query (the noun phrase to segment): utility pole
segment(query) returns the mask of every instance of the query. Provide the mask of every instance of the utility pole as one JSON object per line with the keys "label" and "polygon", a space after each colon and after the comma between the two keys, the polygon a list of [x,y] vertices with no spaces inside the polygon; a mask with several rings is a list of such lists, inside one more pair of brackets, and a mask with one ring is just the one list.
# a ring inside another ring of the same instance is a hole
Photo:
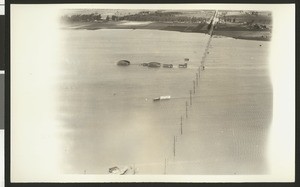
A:
{"label": "utility pole", "polygon": [[190,90],[190,107],[192,104],[192,90]]}
{"label": "utility pole", "polygon": [[176,136],[174,136],[174,143],[173,147],[174,159],[176,155]]}
{"label": "utility pole", "polygon": [[193,80],[193,92],[195,95],[195,80]]}
{"label": "utility pole", "polygon": [[188,101],[186,101],[186,118],[188,118]]}
{"label": "utility pole", "polygon": [[182,125],[183,125],[182,120],[182,115],[181,117],[181,136],[183,134],[183,130]]}

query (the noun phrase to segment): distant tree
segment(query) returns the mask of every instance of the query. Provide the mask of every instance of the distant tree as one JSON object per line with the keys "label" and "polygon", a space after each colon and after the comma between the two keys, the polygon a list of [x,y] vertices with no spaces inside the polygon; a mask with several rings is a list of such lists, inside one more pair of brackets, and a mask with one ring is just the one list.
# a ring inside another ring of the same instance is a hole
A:
{"label": "distant tree", "polygon": [[70,16],[65,15],[61,17],[61,20],[65,22],[83,22],[96,21],[101,20],[101,14],[96,14],[92,13],[94,14],[78,14]]}
{"label": "distant tree", "polygon": [[118,17],[114,15],[112,15],[111,20],[116,21],[118,21]]}
{"label": "distant tree", "polygon": [[110,19],[110,18],[107,14],[106,21],[109,21]]}
{"label": "distant tree", "polygon": [[193,16],[191,20],[193,23],[197,21],[196,17]]}
{"label": "distant tree", "polygon": [[[201,17],[189,16],[184,14],[180,12],[166,12],[162,11],[148,12],[143,11],[136,14],[128,14],[123,16],[117,17],[117,20],[121,20],[138,21],[146,21],[165,22],[178,22],[185,23],[183,22],[189,23],[206,22],[206,21],[205,17]],[[112,17],[111,19],[113,20],[116,19]]]}
{"label": "distant tree", "polygon": [[97,14],[94,16],[95,20],[101,20],[101,14]]}

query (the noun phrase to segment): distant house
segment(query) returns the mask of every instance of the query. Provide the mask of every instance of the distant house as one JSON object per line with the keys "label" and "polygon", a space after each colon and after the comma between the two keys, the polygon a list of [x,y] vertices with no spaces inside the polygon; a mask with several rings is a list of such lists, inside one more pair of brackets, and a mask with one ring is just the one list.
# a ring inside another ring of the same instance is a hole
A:
{"label": "distant house", "polygon": [[251,15],[258,15],[258,12],[257,11],[253,11],[252,10]]}
{"label": "distant house", "polygon": [[142,11],[138,14],[143,15],[148,15],[152,12],[148,11]]}

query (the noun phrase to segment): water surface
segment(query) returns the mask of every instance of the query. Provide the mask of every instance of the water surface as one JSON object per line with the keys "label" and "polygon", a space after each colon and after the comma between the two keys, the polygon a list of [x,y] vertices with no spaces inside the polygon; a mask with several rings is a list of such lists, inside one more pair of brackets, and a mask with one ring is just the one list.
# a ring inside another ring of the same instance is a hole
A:
{"label": "water surface", "polygon": [[[210,53],[207,58],[205,71],[201,72],[201,76],[193,101],[193,106],[189,108],[189,118],[184,120],[184,134],[180,137],[180,117],[185,114],[186,109],[185,104],[189,99],[189,92],[193,87],[193,81],[204,52],[209,36],[198,33],[185,33],[165,31],[145,30],[63,30],[63,35],[61,43],[63,47],[59,88],[60,92],[59,103],[60,118],[66,131],[63,135],[64,147],[64,167],[66,173],[79,173],[108,174],[108,167],[119,166],[136,166],[139,174],[164,174],[164,160],[168,159],[168,174],[232,174],[233,172],[250,173],[263,172],[262,168],[246,169],[250,164],[258,166],[265,162],[263,154],[255,154],[262,151],[266,135],[265,130],[269,124],[271,108],[270,98],[271,92],[267,68],[268,43],[264,42],[237,40],[225,38],[214,38],[211,44]],[[139,66],[140,63],[151,61],[174,64],[175,68],[151,68]],[[164,95],[169,95],[173,98],[169,101],[153,102],[152,99]],[[131,60],[131,65],[127,67],[120,67],[115,64],[122,59]],[[183,63],[184,58],[190,58],[188,69],[177,68],[178,63]],[[177,150],[175,159],[173,153],[173,135],[177,136]],[[262,115],[264,120],[256,122],[261,118],[249,115],[249,111],[257,115]],[[239,167],[231,167],[233,163],[240,159],[238,163]],[[217,135],[221,130],[225,131],[222,136]],[[259,133],[258,137],[253,139],[252,135]],[[264,43],[262,48],[257,47],[259,43]],[[231,115],[240,116],[232,119]],[[254,149],[257,144],[260,149]],[[243,106],[237,104],[244,102]],[[235,136],[231,136],[234,130]]]}

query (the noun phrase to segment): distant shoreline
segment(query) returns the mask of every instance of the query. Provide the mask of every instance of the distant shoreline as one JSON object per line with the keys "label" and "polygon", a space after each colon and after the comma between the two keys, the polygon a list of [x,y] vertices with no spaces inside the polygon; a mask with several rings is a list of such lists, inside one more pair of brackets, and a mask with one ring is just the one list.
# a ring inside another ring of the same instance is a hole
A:
{"label": "distant shoreline", "polygon": [[[71,23],[63,24],[62,29],[86,30],[114,29],[139,29],[160,30],[173,31],[193,33],[207,33],[207,29],[208,25],[207,23],[185,23],[163,22],[149,22],[127,21],[104,21],[102,22],[83,22]],[[222,36],[229,37],[237,39],[253,40],[262,41],[271,41],[271,31],[249,30],[236,30],[232,31],[230,28],[226,29],[227,28],[220,30],[214,30],[213,33],[214,36]]]}

